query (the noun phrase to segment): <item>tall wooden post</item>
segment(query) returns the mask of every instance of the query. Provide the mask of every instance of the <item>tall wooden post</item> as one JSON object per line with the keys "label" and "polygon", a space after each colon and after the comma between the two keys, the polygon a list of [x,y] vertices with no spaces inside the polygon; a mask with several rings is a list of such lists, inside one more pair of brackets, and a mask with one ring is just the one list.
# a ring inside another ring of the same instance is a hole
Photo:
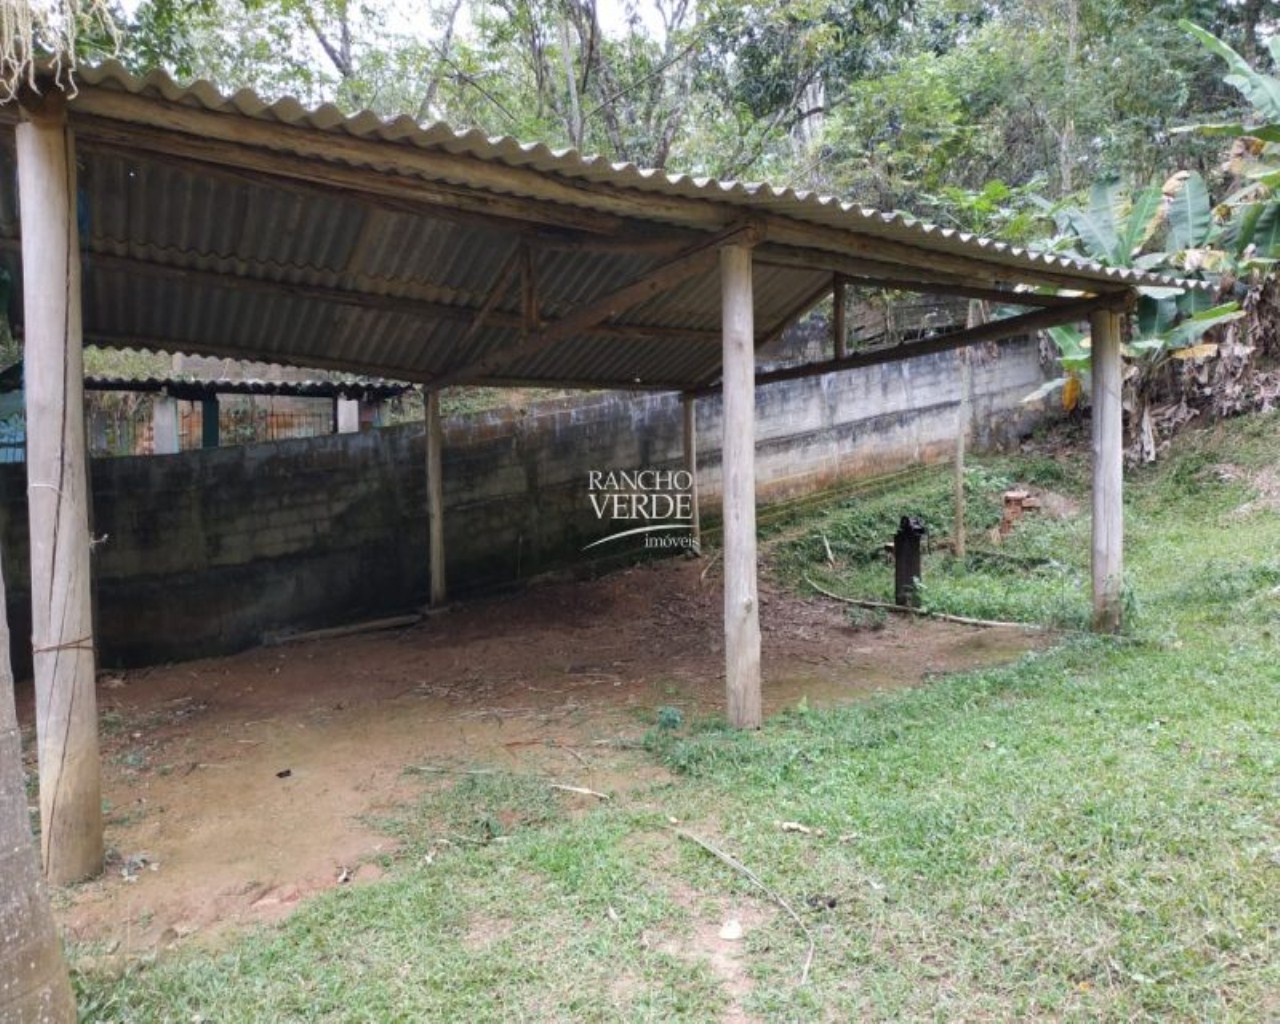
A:
{"label": "tall wooden post", "polygon": [[684,468],[690,477],[690,500],[691,537],[695,552],[701,553],[701,538],[697,457],[696,422],[696,397],[692,394],[687,393],[682,395],[683,428],[683,452]]}
{"label": "tall wooden post", "polygon": [[721,251],[723,358],[723,519],[727,710],[730,724],[740,728],[758,728],[762,721],[761,692],[761,641],[758,615],[754,419],[754,330],[751,249],[741,246],[728,246]]}
{"label": "tall wooden post", "polygon": [[16,128],[23,275],[28,464],[28,496],[31,550],[33,645],[44,874],[57,885],[96,875],[104,862],[90,570],[89,500],[84,423],[81,282],[77,224],[75,155],[62,94],[49,93]]}
{"label": "tall wooden post", "polygon": [[960,398],[957,413],[957,417],[953,472],[954,511],[952,538],[954,556],[961,561],[966,558],[966,525],[965,458],[967,434],[971,416],[970,408],[971,374],[970,350],[961,347],[956,353],[960,368]]}
{"label": "tall wooden post", "polygon": [[843,275],[836,274],[833,279],[833,316],[832,320],[833,334],[833,352],[836,359],[843,358],[847,351],[847,326],[846,319],[847,311],[846,280]]}
{"label": "tall wooden post", "polygon": [[1094,629],[1101,632],[1117,632],[1122,623],[1123,573],[1123,468],[1121,315],[1105,309],[1091,314],[1092,410],[1092,447],[1093,469],[1092,502],[1092,585]]}
{"label": "tall wooden post", "polygon": [[444,542],[442,459],[442,431],[441,427],[438,390],[428,389],[424,392],[426,424],[426,455],[430,583],[429,600],[432,606],[442,606],[446,599],[445,551]]}
{"label": "tall wooden post", "polygon": [[353,433],[360,431],[360,404],[358,400],[338,397],[335,401],[335,433]]}
{"label": "tall wooden post", "polygon": [[177,454],[180,450],[180,418],[177,399],[163,393],[154,395],[152,413],[152,451],[154,455],[167,454]]}

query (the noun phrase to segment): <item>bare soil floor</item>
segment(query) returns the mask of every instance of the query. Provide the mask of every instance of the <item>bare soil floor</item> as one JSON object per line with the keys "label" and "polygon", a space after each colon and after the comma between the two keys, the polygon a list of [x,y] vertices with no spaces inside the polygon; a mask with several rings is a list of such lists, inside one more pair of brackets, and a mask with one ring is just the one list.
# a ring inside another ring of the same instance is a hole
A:
{"label": "bare soil floor", "polygon": [[[567,784],[617,790],[646,778],[601,741],[642,735],[659,706],[676,705],[688,716],[718,713],[723,704],[722,592],[717,572],[702,578],[705,562],[672,560],[586,582],[544,584],[517,595],[470,603],[405,630],[260,648],[240,655],[131,672],[99,682],[110,867],[101,879],[60,892],[56,901],[67,936],[125,957],[193,936],[208,941],[226,927],[279,918],[311,892],[379,876],[377,861],[395,845],[369,821],[414,798],[423,782],[404,773],[408,765],[488,765],[555,775]],[[875,691],[917,685],[931,675],[1011,660],[1034,642],[1018,631],[892,619],[880,631],[855,630],[834,603],[801,598],[763,582],[761,596],[766,712],[800,703],[821,706],[857,699]],[[25,689],[19,708],[30,741],[31,700]]]}

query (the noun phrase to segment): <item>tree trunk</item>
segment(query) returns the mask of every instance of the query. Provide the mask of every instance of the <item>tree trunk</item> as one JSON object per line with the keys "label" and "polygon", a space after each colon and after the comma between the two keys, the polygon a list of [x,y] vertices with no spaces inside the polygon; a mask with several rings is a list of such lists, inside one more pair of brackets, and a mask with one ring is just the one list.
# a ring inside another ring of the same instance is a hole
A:
{"label": "tree trunk", "polygon": [[[37,1022],[75,1022],[76,1009],[68,974],[41,876],[40,867],[30,828],[13,685],[7,620],[0,616],[0,1024],[25,1024]],[[0,565],[0,610],[5,606],[3,569]]]}

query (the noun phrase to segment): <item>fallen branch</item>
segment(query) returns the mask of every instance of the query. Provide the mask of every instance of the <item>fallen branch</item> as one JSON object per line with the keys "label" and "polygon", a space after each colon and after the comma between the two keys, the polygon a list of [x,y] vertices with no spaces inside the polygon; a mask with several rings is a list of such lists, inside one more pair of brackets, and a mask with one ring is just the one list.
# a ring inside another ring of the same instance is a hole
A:
{"label": "fallen branch", "polygon": [[422,620],[422,615],[416,613],[297,633],[269,634],[263,638],[264,646],[282,645],[345,637],[367,633],[407,628],[417,624]]}
{"label": "fallen branch", "polygon": [[594,797],[604,801],[608,801],[612,798],[608,795],[588,788],[570,785],[549,783],[549,789]]}
{"label": "fallen branch", "polygon": [[752,870],[732,856],[705,840],[683,829],[671,828],[672,832],[680,838],[698,846],[747,879],[764,893],[790,917],[804,935],[808,946],[802,969],[800,980],[801,985],[806,984],[815,952],[815,943],[811,932],[790,904],[780,895],[764,883]]}
{"label": "fallen branch", "polygon": [[1040,631],[1047,628],[1039,624],[973,618],[914,608],[887,602],[851,598],[836,594],[820,586],[806,575],[803,579],[817,592],[834,600],[851,605],[872,609],[881,609],[897,613],[978,627],[1016,628],[1034,631]]}

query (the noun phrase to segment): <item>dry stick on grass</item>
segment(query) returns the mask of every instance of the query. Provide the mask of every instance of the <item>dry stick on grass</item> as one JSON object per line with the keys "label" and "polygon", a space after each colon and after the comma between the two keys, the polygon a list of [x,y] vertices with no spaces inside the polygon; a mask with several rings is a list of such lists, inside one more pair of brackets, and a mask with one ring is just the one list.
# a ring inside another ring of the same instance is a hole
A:
{"label": "dry stick on grass", "polygon": [[595,797],[603,801],[608,801],[612,798],[608,795],[588,788],[570,785],[553,783],[548,785],[550,789],[571,793]]}
{"label": "dry stick on grass", "polygon": [[[459,769],[428,765],[408,765],[405,770],[413,773],[432,774],[448,774],[466,776],[497,776],[505,773],[488,769]],[[565,784],[548,783],[549,789],[595,797],[604,801],[609,801],[611,796],[588,788]],[[539,775],[526,775],[512,771],[511,776],[539,779]],[[219,767],[203,765],[199,767]]]}
{"label": "dry stick on grass", "polygon": [[764,893],[790,917],[805,937],[807,944],[807,952],[803,963],[800,980],[801,986],[807,982],[815,951],[815,943],[811,932],[790,904],[779,894],[763,882],[752,870],[732,856],[705,840],[683,829],[671,828],[670,830],[678,837],[698,846],[747,879]]}
{"label": "dry stick on grass", "polygon": [[1044,625],[1011,621],[989,620],[959,616],[913,608],[887,602],[851,598],[836,594],[820,586],[806,575],[803,580],[819,593],[840,602],[864,608],[881,609],[898,613],[979,627],[992,627],[1015,628],[1036,631],[1045,629]]}
{"label": "dry stick on grass", "polygon": [[830,544],[825,534],[821,534],[821,538],[823,542],[826,554],[828,565],[834,569],[836,565],[836,561]]}

